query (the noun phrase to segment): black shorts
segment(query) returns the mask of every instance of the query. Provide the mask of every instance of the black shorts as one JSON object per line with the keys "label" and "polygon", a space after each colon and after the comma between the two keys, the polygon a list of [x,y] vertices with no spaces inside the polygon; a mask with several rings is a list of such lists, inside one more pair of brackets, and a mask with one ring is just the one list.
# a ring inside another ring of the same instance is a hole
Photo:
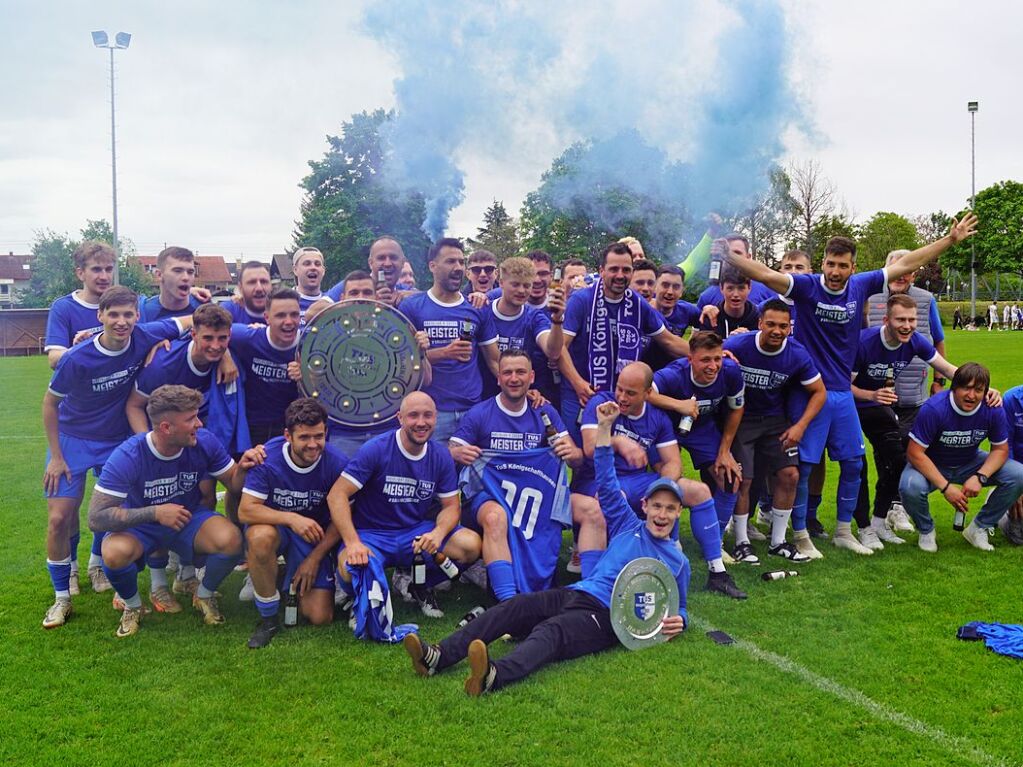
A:
{"label": "black shorts", "polygon": [[786,450],[778,438],[790,425],[785,416],[743,416],[732,445],[732,454],[736,461],[742,466],[742,477],[752,479],[755,474],[773,475],[784,468],[799,465],[799,457],[798,446]]}
{"label": "black shorts", "polygon": [[249,424],[249,434],[252,447],[263,444],[275,437],[283,436],[284,428],[284,422],[279,423],[265,424]]}

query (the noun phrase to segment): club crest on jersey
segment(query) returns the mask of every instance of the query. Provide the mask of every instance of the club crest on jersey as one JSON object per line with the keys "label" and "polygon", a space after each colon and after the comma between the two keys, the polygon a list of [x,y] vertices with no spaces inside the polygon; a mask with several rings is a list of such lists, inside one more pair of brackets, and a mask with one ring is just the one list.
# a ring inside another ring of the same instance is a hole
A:
{"label": "club crest on jersey", "polygon": [[433,496],[435,484],[433,481],[423,480],[419,480],[417,490],[418,497],[422,500],[428,500]]}
{"label": "club crest on jersey", "polygon": [[618,324],[617,329],[618,333],[619,347],[622,349],[633,349],[638,347],[640,342],[640,337],[637,329],[629,325]]}
{"label": "club crest on jersey", "polygon": [[179,472],[179,484],[181,492],[189,492],[195,487],[199,480],[199,472]]}
{"label": "club crest on jersey", "polygon": [[635,614],[640,620],[645,621],[654,615],[656,604],[656,596],[654,592],[636,592],[634,595],[634,610]]}

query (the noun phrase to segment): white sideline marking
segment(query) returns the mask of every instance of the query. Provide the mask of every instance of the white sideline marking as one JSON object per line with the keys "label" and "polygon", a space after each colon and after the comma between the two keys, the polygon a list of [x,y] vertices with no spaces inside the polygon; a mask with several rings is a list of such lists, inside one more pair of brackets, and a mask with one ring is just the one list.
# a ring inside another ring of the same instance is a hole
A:
{"label": "white sideline marking", "polygon": [[[836,681],[820,675],[786,657],[760,648],[751,642],[741,639],[735,639],[735,646],[747,653],[757,660],[766,662],[785,672],[795,675],[819,690],[866,710],[877,718],[896,724],[911,733],[929,739],[954,755],[980,765],[991,765],[995,767],[1008,767],[1009,763],[982,750],[962,737],[950,735],[939,728],[925,723],[872,699],[860,691],[846,687]],[[690,620],[694,627],[704,632],[716,630],[710,623],[695,617]]]}

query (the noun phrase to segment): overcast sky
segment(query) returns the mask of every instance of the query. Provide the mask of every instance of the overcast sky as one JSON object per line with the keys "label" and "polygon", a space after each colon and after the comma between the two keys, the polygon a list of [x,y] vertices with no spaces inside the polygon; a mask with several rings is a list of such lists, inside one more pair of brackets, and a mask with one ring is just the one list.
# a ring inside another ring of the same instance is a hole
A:
{"label": "overcast sky", "polygon": [[[201,253],[264,258],[289,246],[301,196],[297,183],[326,147],[324,139],[354,112],[392,106],[398,60],[361,31],[362,2],[179,2],[174,4],[46,2],[29,3],[0,0],[0,14],[7,31],[0,75],[0,252],[27,253],[36,230],[78,231],[89,218],[111,218],[108,53],[92,48],[90,30],[127,31],[134,36],[129,50],[116,53],[119,218],[122,236],[131,237],[142,254],[156,253],[165,242],[190,246]],[[819,133],[813,138],[789,136],[789,158],[817,158],[852,212],[861,220],[881,209],[914,214],[962,207],[970,188],[970,122],[965,102],[977,99],[977,189],[1007,178],[1023,179],[1023,109],[1018,78],[1023,70],[1023,4],[1008,2],[818,2],[787,0],[785,6],[792,26],[793,76]],[[450,233],[471,235],[494,197],[515,212],[553,156],[505,159],[496,147],[494,155],[466,157],[466,201],[452,214]],[[619,31],[622,45],[643,46],[624,29]]]}

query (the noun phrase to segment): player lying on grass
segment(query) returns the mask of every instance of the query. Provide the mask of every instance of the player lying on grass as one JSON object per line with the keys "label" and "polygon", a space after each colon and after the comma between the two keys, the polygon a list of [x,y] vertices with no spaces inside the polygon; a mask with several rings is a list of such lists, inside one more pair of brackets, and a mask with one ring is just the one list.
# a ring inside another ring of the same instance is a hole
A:
{"label": "player lying on grass", "polygon": [[[611,429],[621,412],[615,401],[599,404],[595,456],[600,502],[608,523],[609,546],[583,580],[564,588],[521,594],[501,603],[437,644],[424,644],[416,634],[408,634],[403,641],[416,672],[427,677],[454,665],[468,656],[470,671],[464,690],[474,697],[518,681],[552,661],[565,660],[609,649],[617,640],[610,621],[610,599],[615,580],[628,563],[639,557],[653,557],[664,563],[675,577],[679,590],[679,614],[665,619],[661,631],[671,638],[685,630],[687,618],[686,605],[690,566],[677,541],[677,524],[682,507],[686,502],[685,493],[673,480],[663,477],[651,480],[642,503],[646,521],[639,519],[623,496],[615,473]],[[507,633],[523,638],[506,657],[491,662],[486,645]]]}

